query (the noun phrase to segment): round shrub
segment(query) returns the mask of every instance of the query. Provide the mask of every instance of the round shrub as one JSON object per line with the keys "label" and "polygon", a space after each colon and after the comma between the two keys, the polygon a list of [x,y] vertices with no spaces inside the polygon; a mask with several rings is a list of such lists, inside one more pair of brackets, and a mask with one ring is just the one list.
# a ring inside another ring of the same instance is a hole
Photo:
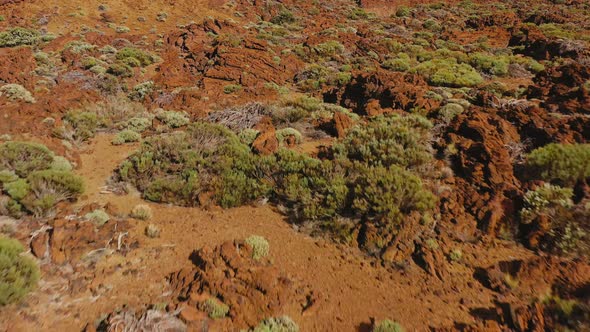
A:
{"label": "round shrub", "polygon": [[264,319],[260,324],[253,329],[252,332],[298,332],[299,328],[297,324],[288,316],[282,316],[278,317],[273,317]]}
{"label": "round shrub", "polygon": [[22,245],[17,240],[5,238],[0,238],[0,305],[4,305],[15,302],[20,300],[36,286],[40,275],[39,269],[34,260],[23,255],[24,249]]}
{"label": "round shrub", "polygon": [[86,214],[85,218],[95,223],[99,227],[107,223],[110,219],[110,217],[107,212],[102,209],[98,209],[93,211]]}
{"label": "round shrub", "polygon": [[117,134],[112,141],[113,146],[114,145],[121,145],[125,143],[136,142],[140,140],[141,138],[141,134],[135,131],[127,129],[125,129]]}
{"label": "round shrub", "polygon": [[37,31],[20,27],[16,27],[6,31],[0,32],[0,47],[11,47],[23,45],[31,45],[35,43],[39,40],[39,32]]}
{"label": "round shrub", "polygon": [[301,133],[297,130],[293,128],[284,128],[276,131],[276,136],[279,142],[280,143],[284,143],[285,139],[291,136],[295,137],[295,143],[297,144],[301,144],[303,139]]}
{"label": "round shrub", "polygon": [[143,220],[148,220],[152,218],[153,214],[151,209],[148,205],[142,204],[137,204],[132,210],[130,216],[136,219]]}
{"label": "round shrub", "polygon": [[590,144],[559,144],[553,143],[537,149],[531,152],[527,157],[526,166],[531,175],[546,181],[558,181],[565,185],[572,185],[577,181],[590,177]]}
{"label": "round shrub", "polygon": [[225,317],[229,312],[229,306],[220,301],[216,298],[210,298],[201,303],[200,308],[202,310],[208,314],[210,318],[217,319]]}
{"label": "round shrub", "polygon": [[252,235],[245,240],[246,244],[248,244],[252,249],[252,258],[257,261],[267,256],[270,250],[270,246],[267,240],[263,236]]}
{"label": "round shrub", "polygon": [[376,324],[373,329],[372,332],[406,332],[403,328],[399,323],[386,319]]}
{"label": "round shrub", "polygon": [[21,85],[17,84],[6,84],[0,88],[0,96],[5,96],[11,101],[17,101],[21,100],[28,103],[35,103],[35,99],[29,91]]}
{"label": "round shrub", "polygon": [[53,153],[46,147],[40,144],[29,142],[21,142],[12,141],[0,144],[0,170],[10,170],[15,172],[20,177],[27,177],[31,172],[50,168],[52,163],[54,160]]}

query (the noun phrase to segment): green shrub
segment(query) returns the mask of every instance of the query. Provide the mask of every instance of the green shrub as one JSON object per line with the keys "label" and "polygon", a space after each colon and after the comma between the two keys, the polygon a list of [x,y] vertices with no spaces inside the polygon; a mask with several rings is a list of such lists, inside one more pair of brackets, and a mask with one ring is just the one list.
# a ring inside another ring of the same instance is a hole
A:
{"label": "green shrub", "polygon": [[293,13],[285,8],[282,8],[277,15],[270,20],[271,23],[282,25],[283,24],[288,24],[293,23],[297,20],[296,19]]}
{"label": "green shrub", "polygon": [[31,93],[25,88],[18,84],[7,84],[0,87],[0,96],[5,96],[11,101],[19,101],[21,100],[28,103],[35,103],[35,100]]}
{"label": "green shrub", "polygon": [[85,53],[89,51],[96,49],[96,45],[93,45],[86,42],[76,40],[66,44],[62,52],[67,51],[77,54]]}
{"label": "green shrub", "polygon": [[151,209],[148,205],[142,204],[137,204],[132,210],[130,214],[130,216],[136,219],[143,220],[148,220],[152,218],[153,214]]}
{"label": "green shrub", "polygon": [[[544,185],[526,193],[524,197],[524,205],[520,213],[522,224],[529,224],[537,222],[532,228],[536,231],[540,231],[541,235],[533,244],[544,250],[560,254],[576,254],[583,256],[590,253],[590,209],[582,203],[575,205],[572,199],[574,193],[571,188],[564,188],[546,183]],[[549,224],[544,223],[539,217],[545,217]]]}
{"label": "green shrub", "polygon": [[455,117],[463,112],[464,110],[463,106],[459,104],[455,103],[449,103],[444,106],[440,108],[438,112],[439,116],[439,118],[443,120],[444,122],[448,124],[452,122]]}
{"label": "green shrub", "polygon": [[26,197],[29,193],[31,188],[27,181],[23,179],[19,179],[15,181],[9,182],[4,184],[4,189],[10,197],[16,201],[19,201]]}
{"label": "green shrub", "polygon": [[160,236],[160,231],[159,229],[156,225],[150,224],[145,228],[145,235],[149,237],[150,238],[156,238]]}
{"label": "green shrub", "polygon": [[265,319],[257,326],[251,331],[254,332],[298,332],[299,328],[297,324],[288,316],[282,316],[278,317],[274,317]]}
{"label": "green shrub", "polygon": [[453,262],[457,262],[461,260],[463,256],[463,254],[461,250],[459,249],[453,249],[449,254],[449,259]]}
{"label": "green shrub", "polygon": [[404,328],[398,323],[387,319],[378,323],[374,326],[372,331],[375,332],[405,332]]}
{"label": "green shrub", "polygon": [[118,133],[112,141],[113,146],[114,145],[121,145],[125,143],[136,142],[138,142],[141,138],[141,134],[137,132],[132,130],[127,129]]}
{"label": "green shrub", "polygon": [[54,158],[53,153],[43,145],[30,142],[21,142],[11,141],[0,144],[0,170],[13,171],[18,177],[26,177],[32,172],[50,168]]}
{"label": "green shrub", "polygon": [[141,101],[154,90],[154,85],[153,81],[149,81],[138,84],[134,87],[132,92],[129,95],[129,99],[137,101]]}
{"label": "green shrub", "polygon": [[489,55],[482,53],[475,53],[470,56],[470,64],[475,68],[489,74],[499,76],[503,76],[508,74],[508,71],[510,62],[508,58],[504,56]]}
{"label": "green shrub", "polygon": [[[309,221],[311,225],[349,237],[335,221],[341,216],[354,217],[357,222],[372,223],[390,238],[398,232],[405,216],[412,214],[427,214],[434,206],[435,198],[420,177],[432,178],[433,151],[429,144],[431,123],[425,118],[416,115],[402,116],[375,117],[351,129],[347,136],[334,145],[334,160],[321,160],[283,148],[268,156],[255,155],[232,131],[219,125],[198,122],[188,126],[185,132],[176,132],[147,138],[139,150],[128,158],[118,169],[118,179],[136,185],[147,200],[191,206],[208,203],[202,201],[202,193],[224,208],[242,205],[263,198],[268,198],[288,209],[294,222]],[[318,110],[315,102],[308,105],[306,101],[302,106],[309,110]],[[339,111],[327,107],[323,110]]]}
{"label": "green shrub", "polygon": [[269,255],[270,247],[268,241],[262,236],[253,235],[245,239],[245,243],[249,245],[252,249],[252,258],[257,261]]}
{"label": "green shrub", "polygon": [[300,132],[293,128],[284,128],[276,131],[276,136],[279,142],[279,143],[283,143],[286,138],[292,136],[295,138],[296,145],[297,144],[301,144],[303,139],[302,135]]}
{"label": "green shrub", "polygon": [[41,171],[36,171],[30,174],[27,179],[31,187],[31,195],[28,195],[21,203],[36,216],[41,216],[46,215],[53,210],[54,206],[59,202],[76,198],[83,193],[83,182],[81,178],[68,171],[43,170]]}
{"label": "green shrub", "polygon": [[16,27],[6,31],[0,32],[0,47],[13,47],[23,45],[31,45],[36,43],[39,39],[40,35],[38,31],[20,27]]}
{"label": "green shrub", "polygon": [[214,200],[223,207],[237,206],[258,198],[262,192],[268,191],[266,185],[257,180],[258,175],[254,161],[256,157],[250,151],[249,147],[241,143],[235,134],[223,126],[199,122],[188,126],[187,131],[160,135],[146,139],[139,150],[121,165],[118,172],[122,180],[131,182],[137,186],[147,199],[159,202],[167,202],[191,206],[198,204],[197,197],[200,193],[213,193]]}
{"label": "green shrub", "polygon": [[242,90],[242,86],[238,84],[231,84],[224,86],[223,91],[225,94],[229,94],[237,92],[241,90]]}
{"label": "green shrub", "polygon": [[85,142],[92,138],[100,127],[104,125],[103,121],[99,117],[96,112],[82,111],[69,111],[63,118],[63,126],[55,129],[53,134],[58,137],[73,142]]}
{"label": "green shrub", "polygon": [[347,196],[352,185],[345,177],[345,171],[342,167],[331,161],[323,161],[285,149],[280,149],[275,155],[267,158],[264,162],[270,165],[271,173],[270,178],[274,179],[272,186],[279,202],[290,208],[295,220],[322,220],[331,219],[348,207]]}
{"label": "green shrub", "polygon": [[133,71],[132,66],[129,66],[129,65],[122,62],[117,62],[119,63],[114,63],[109,66],[106,71],[109,74],[119,77],[127,78],[128,77],[132,77],[133,75]]}
{"label": "green shrub", "polygon": [[152,124],[152,120],[151,118],[143,117],[134,117],[122,123],[124,129],[126,129],[134,131],[140,133],[148,129]]}
{"label": "green shrub", "polygon": [[110,219],[110,217],[108,213],[103,209],[97,209],[93,211],[86,214],[85,214],[84,218],[88,220],[93,222],[96,226],[100,227],[107,223]]}
{"label": "green shrub", "polygon": [[185,126],[191,121],[188,116],[185,112],[169,111],[160,110],[156,114],[156,118],[166,125],[172,128],[177,128]]}
{"label": "green shrub", "polygon": [[65,157],[59,156],[55,156],[53,161],[50,167],[52,170],[63,171],[72,171],[73,167],[71,163]]}
{"label": "green shrub", "polygon": [[210,298],[201,303],[200,308],[202,310],[208,314],[210,318],[217,319],[226,317],[229,312],[229,306],[215,298]]}
{"label": "green shrub", "polygon": [[238,136],[241,142],[249,146],[254,142],[259,133],[259,131],[254,129],[248,128],[245,129],[239,132]]}
{"label": "green shrub", "polygon": [[400,227],[404,216],[413,211],[424,212],[433,208],[436,201],[435,196],[428,190],[424,188],[422,181],[419,177],[395,165],[392,165],[387,168],[378,166],[362,168],[356,182],[354,193],[353,207],[357,213],[363,216],[368,216],[380,221],[386,221],[389,226]]}
{"label": "green shrub", "polygon": [[590,177],[590,144],[557,144],[553,143],[537,149],[531,152],[527,157],[526,166],[531,175],[547,181],[558,181],[565,185],[572,185],[577,181]]}
{"label": "green shrub", "polygon": [[116,59],[123,61],[129,61],[129,59],[133,59],[138,62],[132,62],[138,64],[143,67],[153,64],[156,60],[155,56],[145,51],[136,48],[126,47],[117,52]]}
{"label": "green shrub", "polygon": [[358,161],[371,166],[381,166],[388,167],[392,165],[400,166],[404,168],[415,169],[432,162],[433,158],[431,148],[426,144],[430,139],[430,131],[432,124],[425,118],[417,115],[405,116],[394,115],[371,118],[366,125],[360,125],[351,129],[342,141],[334,145],[334,151],[336,158]]}
{"label": "green shrub", "polygon": [[382,63],[382,67],[389,70],[397,72],[404,72],[408,71],[411,67],[410,64],[409,59],[405,58],[396,58],[394,59],[389,59],[385,61]]}
{"label": "green shrub", "polygon": [[483,79],[479,73],[472,67],[468,64],[464,63],[457,63],[456,59],[452,58],[445,59],[434,59],[423,62],[411,70],[425,77],[431,84],[439,86],[458,87],[471,87],[482,83]]}
{"label": "green shrub", "polygon": [[411,11],[411,10],[409,7],[405,6],[399,6],[396,11],[395,15],[398,17],[406,17],[410,15]]}
{"label": "green shrub", "polygon": [[0,306],[19,301],[24,298],[26,294],[36,287],[40,274],[38,267],[34,260],[24,255],[24,247],[16,240],[5,238],[0,238]]}
{"label": "green shrub", "polygon": [[529,223],[541,214],[551,214],[554,210],[555,206],[559,206],[567,208],[571,208],[573,204],[572,198],[573,194],[573,190],[569,188],[564,188],[548,184],[546,184],[534,190],[527,192],[524,197],[524,206],[520,213],[522,222]]}

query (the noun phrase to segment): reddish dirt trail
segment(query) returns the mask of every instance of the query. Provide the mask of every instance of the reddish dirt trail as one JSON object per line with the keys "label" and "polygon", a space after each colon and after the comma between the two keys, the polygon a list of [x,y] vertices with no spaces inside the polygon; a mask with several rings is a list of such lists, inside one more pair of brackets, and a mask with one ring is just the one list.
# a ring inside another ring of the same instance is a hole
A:
{"label": "reddish dirt trail", "polygon": [[[301,325],[301,331],[365,331],[372,317],[379,319],[389,318],[397,320],[410,331],[424,330],[430,326],[452,326],[453,322],[471,322],[473,318],[468,309],[492,306],[494,294],[472,279],[473,270],[466,265],[456,264],[448,280],[442,281],[429,275],[414,265],[405,271],[384,268],[365,256],[358,250],[309,237],[296,231],[285,221],[283,216],[267,206],[207,211],[197,208],[185,208],[147,203],[153,208],[154,218],[148,222],[158,226],[162,232],[160,238],[150,239],[142,234],[147,222],[134,221],[129,237],[138,241],[138,247],[124,256],[116,252],[101,259],[92,271],[77,271],[81,273],[94,273],[94,280],[89,291],[74,295],[60,295],[56,287],[67,283],[51,272],[45,271],[43,285],[31,296],[28,307],[19,309],[8,330],[14,331],[41,330],[50,331],[68,331],[79,330],[102,315],[125,305],[140,309],[143,305],[166,302],[166,276],[190,265],[189,254],[205,245],[216,246],[227,240],[242,239],[254,233],[268,238],[271,248],[270,256],[273,263],[294,279],[310,285],[320,294],[320,301],[303,315],[299,312],[285,312]],[[111,146],[109,136],[100,134],[81,157],[82,163],[77,172],[86,179],[87,193],[82,203],[97,202],[114,204],[121,213],[127,213],[135,204],[143,202],[137,195],[116,196],[100,194],[101,188],[119,163],[132,151],[133,146]],[[526,250],[500,247],[472,256],[473,248],[466,244],[462,249],[466,260],[472,261],[474,266],[486,266],[511,256],[521,257],[531,255]]]}

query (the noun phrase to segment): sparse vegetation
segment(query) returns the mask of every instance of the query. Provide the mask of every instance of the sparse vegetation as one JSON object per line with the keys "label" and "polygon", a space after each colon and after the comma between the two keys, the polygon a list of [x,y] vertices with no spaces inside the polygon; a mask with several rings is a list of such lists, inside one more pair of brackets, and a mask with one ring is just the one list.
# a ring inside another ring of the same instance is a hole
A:
{"label": "sparse vegetation", "polygon": [[36,263],[33,259],[28,257],[23,254],[24,250],[23,246],[16,240],[7,238],[0,237],[0,307],[23,299],[25,295],[35,288],[40,277],[39,269]]}
{"label": "sparse vegetation", "polygon": [[582,180],[590,176],[590,144],[550,144],[532,151],[528,156],[526,163],[528,169],[532,175],[547,181],[557,181],[563,184],[568,185],[574,184],[578,180]]}
{"label": "sparse vegetation", "polygon": [[270,247],[268,241],[264,237],[256,235],[249,236],[251,237],[246,238],[245,243],[252,248],[252,258],[257,261],[269,255]]}
{"label": "sparse vegetation", "polygon": [[299,328],[297,324],[288,316],[281,316],[279,317],[273,317],[265,319],[258,324],[253,330],[252,328],[251,332],[298,332]]}
{"label": "sparse vegetation", "polygon": [[107,212],[103,209],[97,209],[93,211],[86,214],[85,214],[84,218],[88,220],[93,222],[98,227],[100,227],[107,223],[111,218]]}
{"label": "sparse vegetation", "polygon": [[143,220],[147,220],[151,219],[153,214],[151,208],[147,205],[143,204],[139,204],[134,207],[133,208],[130,214],[130,216],[136,219]]}
{"label": "sparse vegetation", "polygon": [[381,321],[374,326],[372,331],[375,332],[405,332],[405,329],[398,323],[387,319],[382,321]]}
{"label": "sparse vegetation", "polygon": [[14,28],[0,32],[0,47],[12,47],[24,45],[32,45],[39,41],[40,35],[38,31],[30,29],[19,27]]}
{"label": "sparse vegetation", "polygon": [[207,313],[209,317],[215,319],[219,319],[225,317],[229,312],[229,306],[220,301],[216,298],[211,297],[200,304],[200,309]]}
{"label": "sparse vegetation", "polygon": [[135,131],[128,129],[126,129],[118,133],[112,141],[113,146],[114,145],[120,145],[126,143],[134,142],[138,142],[141,138],[141,134]]}
{"label": "sparse vegetation", "polygon": [[23,101],[29,103],[35,103],[35,99],[32,95],[27,89],[22,86],[18,84],[7,84],[0,87],[0,96],[6,96],[9,100],[14,101]]}
{"label": "sparse vegetation", "polygon": [[58,202],[77,198],[83,191],[82,180],[69,170],[62,170],[54,167],[54,154],[44,146],[39,144],[26,142],[7,142],[0,145],[0,170],[3,175],[0,179],[2,183],[2,190],[11,198],[2,200],[2,208],[7,214],[17,217],[23,212],[27,211],[37,216],[44,216],[51,212]]}

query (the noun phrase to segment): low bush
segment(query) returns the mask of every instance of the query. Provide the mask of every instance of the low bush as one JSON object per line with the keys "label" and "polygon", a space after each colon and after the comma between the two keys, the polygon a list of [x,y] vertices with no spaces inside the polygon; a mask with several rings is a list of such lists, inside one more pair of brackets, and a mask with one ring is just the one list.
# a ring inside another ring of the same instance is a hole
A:
{"label": "low bush", "polygon": [[99,117],[97,113],[88,111],[81,111],[77,110],[68,112],[63,118],[63,125],[55,129],[53,134],[59,138],[67,140],[71,142],[80,143],[88,141],[89,139],[93,137],[99,128],[104,126],[104,122]]}
{"label": "low bush", "polygon": [[241,91],[242,90],[242,86],[238,84],[230,84],[225,86],[224,86],[223,90],[225,94],[230,94]]}
{"label": "low bush", "polygon": [[121,145],[125,143],[136,142],[138,142],[141,138],[141,134],[135,131],[127,129],[125,129],[117,134],[113,139],[112,142],[113,145]]}
{"label": "low bush", "polygon": [[372,332],[405,332],[405,330],[399,323],[386,319],[376,324],[373,328]]}
{"label": "low bush", "polygon": [[31,290],[35,288],[39,279],[40,275],[39,269],[34,260],[24,255],[24,248],[17,240],[5,238],[0,238],[0,306],[19,301],[23,299]]}
{"label": "low bush", "polygon": [[50,168],[54,159],[54,155],[48,148],[41,144],[29,142],[10,141],[0,144],[0,170],[13,172],[19,177],[26,177],[33,172]]}
{"label": "low bush", "polygon": [[546,183],[546,184],[526,193],[524,197],[524,206],[520,212],[521,222],[526,225],[532,225],[533,233],[529,240],[530,244],[546,251],[561,254],[577,254],[582,256],[590,252],[590,209],[582,203],[575,205],[572,199],[574,193],[571,188],[564,188]]}
{"label": "low bush", "polygon": [[37,216],[44,216],[51,212],[58,202],[77,198],[83,191],[82,180],[71,172],[71,168],[57,165],[54,161],[66,159],[55,157],[53,153],[44,146],[39,144],[26,142],[7,142],[0,145],[0,177],[2,204],[1,210],[5,213],[19,218],[24,209]]}
{"label": "low bush", "polygon": [[245,243],[252,248],[252,258],[257,261],[269,255],[270,247],[268,241],[262,236],[253,235],[245,239]]}
{"label": "low bush", "polygon": [[116,52],[116,59],[124,62],[129,65],[134,66],[139,66],[144,67],[152,64],[157,61],[155,56],[145,51],[136,48],[126,47]]}
{"label": "low bush", "polygon": [[[287,208],[294,222],[310,221],[312,225],[331,232],[338,217],[351,217],[359,223],[371,223],[390,238],[400,229],[406,216],[413,214],[427,214],[434,206],[436,200],[423,179],[433,179],[433,151],[429,144],[431,123],[425,118],[415,115],[403,116],[393,115],[374,118],[351,129],[346,136],[333,146],[334,160],[321,160],[283,148],[268,156],[255,155],[233,132],[219,125],[207,123],[195,123],[188,126],[185,132],[177,132],[150,137],[144,141],[141,148],[124,162],[117,171],[119,180],[129,182],[137,187],[148,200],[190,206],[205,204],[210,200],[225,208],[246,204],[265,197]],[[305,102],[299,106],[309,110],[317,110],[317,104]]]}
{"label": "low bush", "polygon": [[130,216],[136,219],[143,220],[147,220],[151,219],[153,214],[151,209],[148,205],[142,204],[137,204],[132,210],[130,214]]}
{"label": "low bush", "polygon": [[475,68],[484,72],[488,74],[499,76],[503,76],[508,74],[510,62],[509,57],[503,56],[490,55],[483,53],[475,53],[470,56],[470,64]]}
{"label": "low bush", "polygon": [[449,103],[439,109],[438,113],[439,117],[444,123],[449,124],[453,121],[456,116],[464,112],[464,108],[462,105],[455,103]]}
{"label": "low bush", "polygon": [[131,100],[137,101],[141,101],[154,90],[155,86],[153,81],[148,81],[139,84],[134,87],[132,92],[128,95]]}
{"label": "low bush", "polygon": [[471,87],[482,83],[484,78],[472,67],[468,64],[464,63],[458,63],[455,58],[449,58],[443,59],[437,58],[431,60],[425,61],[411,70],[423,76],[432,84],[437,86],[460,87]]}
{"label": "low bush", "polygon": [[156,114],[156,118],[166,125],[172,128],[177,128],[182,127],[188,125],[189,121],[188,115],[184,112],[171,111],[159,110]]}
{"label": "low bush", "polygon": [[527,156],[526,165],[531,176],[542,179],[546,181],[556,181],[564,185],[572,185],[577,181],[590,177],[590,144],[557,144],[553,143],[537,149],[533,151]]}
{"label": "low bush", "polygon": [[387,167],[394,165],[409,169],[418,169],[427,164],[431,163],[433,159],[432,149],[426,143],[430,141],[432,124],[424,117],[414,115],[410,116],[393,115],[372,118],[366,124],[357,126],[351,129],[345,138],[333,146],[336,159],[356,161],[372,166],[382,166]]}
{"label": "low bush", "polygon": [[297,324],[288,316],[281,316],[279,317],[275,317],[267,318],[260,322],[260,324],[253,328],[250,332],[298,332],[299,328]]}
{"label": "low bush", "polygon": [[5,96],[11,101],[23,101],[29,103],[35,103],[35,99],[29,91],[21,85],[17,84],[7,84],[0,87],[0,96]]}
{"label": "low bush", "polygon": [[229,312],[229,306],[220,301],[216,298],[209,298],[200,304],[200,309],[208,314],[210,318],[217,319],[224,318]]}
{"label": "low bush", "polygon": [[302,135],[300,132],[293,128],[284,128],[276,131],[276,136],[280,144],[284,142],[286,138],[293,136],[296,144],[301,144],[303,139]]}
{"label": "low bush", "polygon": [[150,238],[156,238],[160,236],[160,229],[155,225],[151,224],[145,227],[145,235]]}
{"label": "low bush", "polygon": [[224,207],[229,207],[241,205],[259,197],[262,192],[268,191],[267,187],[259,181],[254,162],[255,158],[248,147],[240,142],[238,137],[223,126],[206,123],[196,123],[189,126],[186,132],[179,132],[152,137],[145,141],[139,151],[134,154],[120,167],[118,172],[120,179],[134,184],[144,193],[144,197],[152,201],[173,203],[190,206],[199,205],[197,198],[200,193],[210,193],[218,204]]}
{"label": "low bush", "polygon": [[0,47],[12,47],[24,45],[32,45],[39,41],[40,35],[38,31],[30,29],[19,27],[14,28],[0,32]]}
{"label": "low bush", "polygon": [[359,173],[354,190],[354,198],[352,206],[359,215],[366,216],[370,216],[380,223],[386,222],[388,227],[399,228],[403,221],[404,216],[408,214],[412,211],[427,211],[433,208],[436,202],[435,197],[430,191],[424,188],[422,181],[418,176],[407,171],[396,165],[392,165],[387,168],[382,166],[370,167],[359,167]]}
{"label": "low bush", "polygon": [[107,223],[110,219],[111,218],[107,212],[103,209],[97,209],[93,211],[86,214],[85,214],[84,218],[88,220],[93,222],[96,226],[100,227]]}

